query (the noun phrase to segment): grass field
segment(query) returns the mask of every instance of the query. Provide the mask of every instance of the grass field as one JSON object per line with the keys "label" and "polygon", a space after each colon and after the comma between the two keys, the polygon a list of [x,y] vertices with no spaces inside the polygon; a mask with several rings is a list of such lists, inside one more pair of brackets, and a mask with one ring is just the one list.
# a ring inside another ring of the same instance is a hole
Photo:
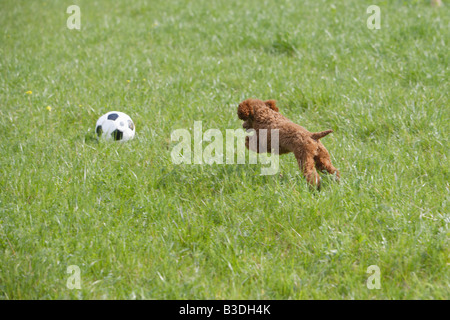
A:
{"label": "grass field", "polygon": [[[287,1],[226,0],[220,1],[1,1],[0,22],[0,151],[0,299],[450,299],[449,196],[449,4],[434,9],[427,1]],[[238,103],[248,97],[277,100],[281,113],[312,131],[335,130],[323,140],[343,178],[340,185],[325,177],[321,192],[310,191],[292,154],[280,156],[280,174],[261,176],[261,165],[174,165],[170,155],[174,143],[170,138],[175,128],[193,130],[194,121],[202,121],[203,129],[241,129],[236,112]],[[128,143],[98,142],[94,130],[96,119],[111,109],[128,113],[136,124],[136,138]],[[81,30],[68,30],[66,8],[75,3],[81,9]],[[381,8],[381,30],[367,29],[367,6],[374,4]],[[81,289],[68,289],[68,266],[80,267]],[[381,289],[369,289],[367,268],[372,265],[379,266]]]}

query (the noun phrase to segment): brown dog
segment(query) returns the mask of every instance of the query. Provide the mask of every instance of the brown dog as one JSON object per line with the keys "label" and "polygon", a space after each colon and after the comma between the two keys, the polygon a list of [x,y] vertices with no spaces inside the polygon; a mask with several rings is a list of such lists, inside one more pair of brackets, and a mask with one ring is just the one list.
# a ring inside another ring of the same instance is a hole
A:
{"label": "brown dog", "polygon": [[[321,132],[312,133],[301,126],[294,123],[279,113],[275,100],[270,100],[264,101],[256,99],[247,99],[239,104],[238,111],[238,115],[239,119],[244,120],[243,128],[247,130],[254,129],[259,141],[259,129],[267,129],[267,146],[271,145],[270,137],[271,139],[270,129],[279,129],[279,149],[274,151],[274,153],[283,154],[293,152],[297,160],[300,169],[310,185],[320,188],[320,177],[317,172],[316,168],[320,171],[325,170],[331,174],[336,174],[336,178],[339,182],[340,175],[339,171],[331,164],[330,156],[327,150],[319,140],[333,131],[329,130]],[[250,150],[260,152],[259,148],[252,150],[249,144],[249,138],[247,135],[246,140],[246,147]],[[268,148],[262,152],[271,152],[270,148]]]}

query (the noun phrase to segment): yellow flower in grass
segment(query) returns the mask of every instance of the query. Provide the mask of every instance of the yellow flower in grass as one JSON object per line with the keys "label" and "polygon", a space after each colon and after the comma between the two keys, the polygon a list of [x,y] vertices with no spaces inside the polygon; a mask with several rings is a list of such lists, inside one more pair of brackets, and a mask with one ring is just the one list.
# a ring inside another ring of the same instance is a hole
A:
{"label": "yellow flower in grass", "polygon": [[128,84],[129,82],[130,84],[130,80],[126,80]]}
{"label": "yellow flower in grass", "polygon": [[52,110],[51,106],[47,106],[46,108],[49,112],[50,111]]}
{"label": "yellow flower in grass", "polygon": [[30,94],[31,96],[32,92],[33,91],[26,91],[26,94]]}

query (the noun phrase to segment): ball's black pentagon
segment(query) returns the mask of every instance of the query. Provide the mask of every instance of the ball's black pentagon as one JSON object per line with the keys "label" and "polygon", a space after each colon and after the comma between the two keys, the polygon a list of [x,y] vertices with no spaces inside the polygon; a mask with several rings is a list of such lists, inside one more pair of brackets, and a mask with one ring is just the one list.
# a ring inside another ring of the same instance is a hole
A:
{"label": "ball's black pentagon", "polygon": [[96,127],[96,132],[99,137],[102,135],[103,131],[101,125],[100,125]]}
{"label": "ball's black pentagon", "polygon": [[108,120],[112,120],[115,121],[119,116],[119,115],[115,113],[110,113],[112,114],[109,114],[107,118]]}
{"label": "ball's black pentagon", "polygon": [[122,140],[123,138],[123,132],[117,129],[115,130],[111,133],[112,138],[115,140]]}
{"label": "ball's black pentagon", "polygon": [[128,125],[129,129],[134,130],[134,123],[130,120],[128,120]]}

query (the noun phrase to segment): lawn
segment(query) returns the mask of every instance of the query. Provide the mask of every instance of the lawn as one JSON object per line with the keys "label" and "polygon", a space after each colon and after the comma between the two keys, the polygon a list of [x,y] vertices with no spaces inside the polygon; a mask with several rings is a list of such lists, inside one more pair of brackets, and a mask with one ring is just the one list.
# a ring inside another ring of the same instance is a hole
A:
{"label": "lawn", "polygon": [[[427,0],[407,1],[246,0],[198,1],[1,1],[0,5],[0,131],[0,299],[450,299],[449,122],[449,4],[434,9]],[[333,133],[322,139],[342,177],[340,184],[324,175],[321,192],[310,190],[292,154],[280,156],[278,174],[261,176],[261,164],[175,164],[171,157],[173,131],[181,128],[193,133],[194,121],[201,121],[203,131],[242,128],[236,112],[238,103],[249,97],[276,100],[281,113],[313,132],[333,129]],[[98,141],[94,125],[101,115],[113,109],[129,114],[136,125],[136,138],[126,143]],[[81,30],[67,28],[67,6],[78,5],[81,13]],[[381,29],[369,29],[367,7],[373,4],[380,7]],[[378,266],[380,289],[370,289],[368,266]],[[70,265],[80,269],[80,289],[71,289]]]}

